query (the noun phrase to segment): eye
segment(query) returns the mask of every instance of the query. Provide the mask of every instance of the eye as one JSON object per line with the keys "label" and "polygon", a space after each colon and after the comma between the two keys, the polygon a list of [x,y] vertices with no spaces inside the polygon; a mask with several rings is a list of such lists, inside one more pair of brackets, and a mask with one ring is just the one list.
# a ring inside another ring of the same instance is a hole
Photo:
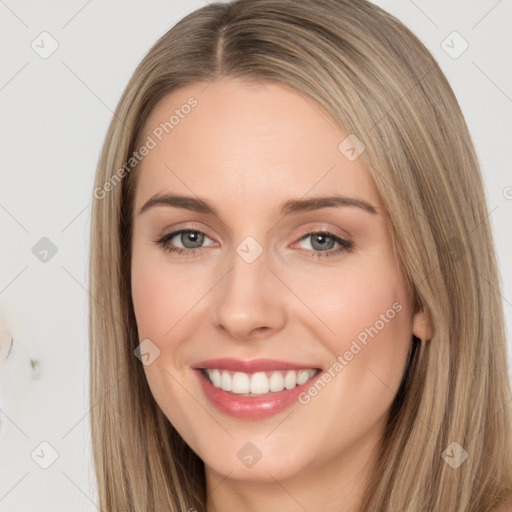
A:
{"label": "eye", "polygon": [[[194,230],[181,230],[173,232],[167,234],[154,242],[162,246],[165,251],[181,254],[194,254],[199,251],[200,252],[205,238],[211,240],[207,235],[200,231]],[[176,245],[176,243],[182,243],[181,247]]]}
{"label": "eye", "polygon": [[[154,241],[163,247],[164,251],[172,253],[188,255],[193,255],[200,252],[205,247],[204,243],[206,239],[211,240],[205,233],[195,230],[184,229],[169,233]],[[353,244],[349,241],[342,238],[328,231],[314,231],[306,234],[300,238],[298,242],[310,239],[309,246],[305,249],[313,251],[311,256],[324,257],[330,256],[344,252],[350,252],[353,248]],[[332,248],[337,244],[338,248]],[[176,245],[178,242],[182,246]]]}
{"label": "eye", "polygon": [[[353,248],[353,243],[327,231],[316,231],[308,233],[300,238],[299,242],[310,239],[309,245],[306,249],[314,251],[311,256],[324,257],[330,256],[344,252],[350,252]],[[338,248],[332,248],[337,244],[338,244]]]}

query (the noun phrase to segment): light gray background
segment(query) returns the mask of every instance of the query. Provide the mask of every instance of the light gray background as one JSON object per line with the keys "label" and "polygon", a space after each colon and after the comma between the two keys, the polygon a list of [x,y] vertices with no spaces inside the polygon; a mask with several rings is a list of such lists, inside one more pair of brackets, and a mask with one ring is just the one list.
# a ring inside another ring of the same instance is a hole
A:
{"label": "light gray background", "polygon": [[[0,382],[4,379],[0,400],[0,512],[72,511],[97,511],[90,452],[88,420],[87,259],[92,184],[99,151],[115,106],[137,63],[157,38],[188,13],[205,4],[204,0],[155,0],[139,2],[117,0],[29,1],[0,0],[2,65],[0,75],[2,161],[0,197],[1,249],[0,276],[0,307],[16,340],[10,358],[17,367],[0,366]],[[512,1],[380,0],[379,4],[397,16],[418,35],[437,59],[453,87],[469,125],[480,158],[499,259],[509,340],[512,326],[512,282],[510,222],[512,218],[512,68],[509,62],[512,48]],[[50,238],[58,252],[44,264],[31,250],[42,237]],[[58,49],[45,60],[31,48],[31,44],[50,49],[51,39],[39,35],[45,30],[58,42]],[[470,46],[458,59],[448,55],[461,50],[462,39],[449,35],[456,30]],[[39,466],[52,462],[53,449],[59,457],[47,470]],[[29,359],[36,361],[33,373]]]}

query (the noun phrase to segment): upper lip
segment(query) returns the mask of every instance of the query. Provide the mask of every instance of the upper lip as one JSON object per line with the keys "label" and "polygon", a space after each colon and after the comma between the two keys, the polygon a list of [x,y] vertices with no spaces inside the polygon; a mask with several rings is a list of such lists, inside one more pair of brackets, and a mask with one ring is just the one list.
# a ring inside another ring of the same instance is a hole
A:
{"label": "upper lip", "polygon": [[249,373],[261,372],[285,369],[305,369],[318,368],[309,364],[304,364],[263,358],[246,360],[231,358],[218,358],[208,360],[200,361],[191,365],[192,368],[199,369],[219,369]]}

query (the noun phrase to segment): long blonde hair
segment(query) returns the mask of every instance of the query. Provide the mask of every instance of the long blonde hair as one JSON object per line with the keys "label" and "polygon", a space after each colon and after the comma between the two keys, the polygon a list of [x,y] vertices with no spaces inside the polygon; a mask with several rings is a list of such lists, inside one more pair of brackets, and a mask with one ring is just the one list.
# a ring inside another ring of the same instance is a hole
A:
{"label": "long blonde hair", "polygon": [[[425,310],[434,331],[430,340],[414,340],[409,363],[390,413],[381,449],[369,479],[361,511],[374,512],[487,512],[512,488],[510,391],[507,371],[504,323],[492,237],[477,158],[461,110],[444,74],[422,43],[394,17],[365,0],[238,0],[207,5],[186,16],[158,40],[138,66],[120,100],[106,138],[97,169],[92,214],[90,262],[90,392],[93,451],[101,511],[205,511],[206,493],[203,463],[176,432],[151,396],[142,365],[133,352],[140,342],[132,304],[130,279],[132,211],[137,169],[125,166],[141,142],[146,120],[159,100],[180,86],[227,77],[283,83],[321,103],[347,133],[356,135],[367,147],[361,156],[384,203],[396,253],[418,308]],[[469,455],[458,468],[447,460],[462,449]]]}

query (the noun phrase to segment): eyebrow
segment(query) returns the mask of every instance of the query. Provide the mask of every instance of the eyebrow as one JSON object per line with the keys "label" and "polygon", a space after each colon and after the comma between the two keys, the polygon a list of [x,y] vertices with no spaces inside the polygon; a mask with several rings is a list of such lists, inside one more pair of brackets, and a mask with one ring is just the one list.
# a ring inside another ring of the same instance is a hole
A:
{"label": "eyebrow", "polygon": [[[359,199],[342,196],[326,196],[322,197],[315,197],[307,199],[292,199],[285,202],[281,205],[280,210],[281,215],[288,215],[294,213],[309,211],[313,211],[318,209],[332,207],[355,207],[373,215],[377,214],[377,209],[369,203],[363,200]],[[204,199],[188,196],[169,194],[155,194],[140,208],[139,215],[154,207],[161,206],[180,208],[201,213],[212,215],[219,217],[217,209],[210,203]]]}

